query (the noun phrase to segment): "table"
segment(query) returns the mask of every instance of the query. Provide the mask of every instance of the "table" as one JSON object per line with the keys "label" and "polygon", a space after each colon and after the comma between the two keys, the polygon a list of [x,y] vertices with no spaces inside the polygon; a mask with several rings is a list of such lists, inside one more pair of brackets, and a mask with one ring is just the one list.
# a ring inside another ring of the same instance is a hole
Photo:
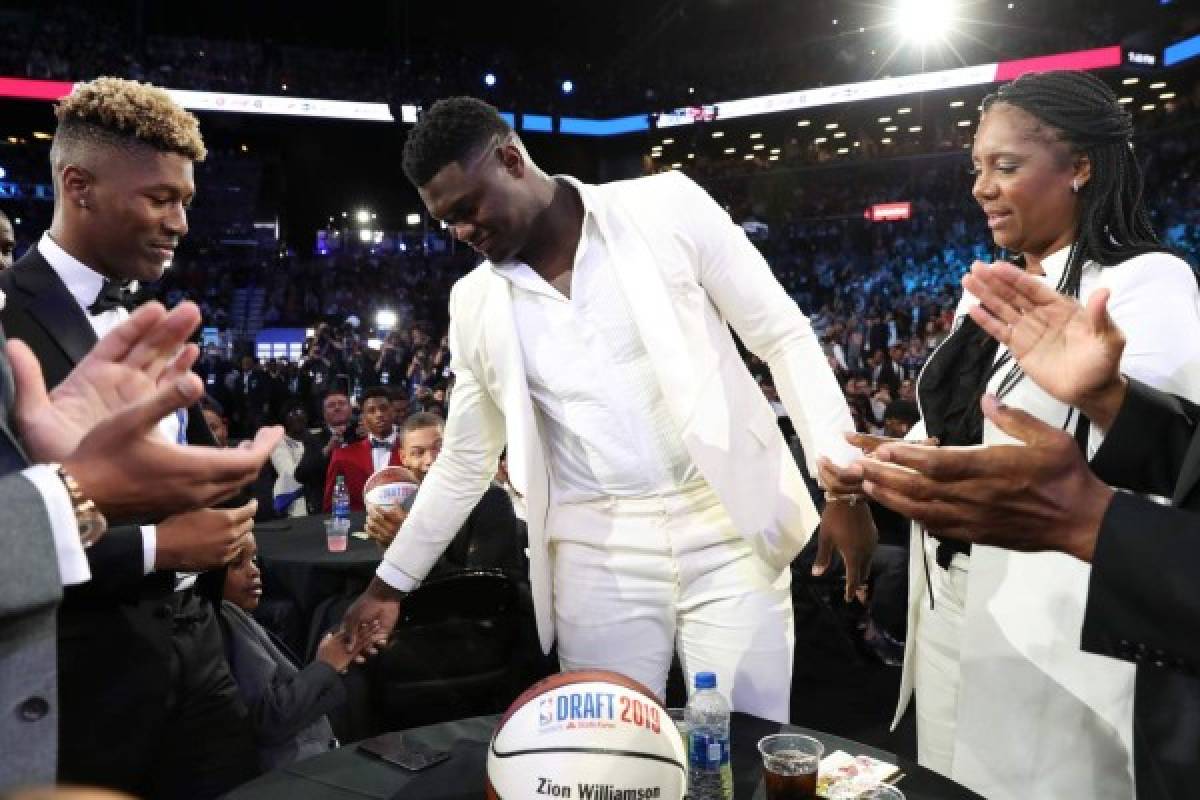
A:
{"label": "table", "polygon": [[[230,800],[353,800],[363,798],[409,800],[463,800],[482,797],[487,743],[499,717],[489,715],[410,730],[410,737],[436,749],[451,751],[451,760],[414,775],[361,752],[353,745],[276,770],[234,790],[226,796]],[[764,736],[784,730],[805,733],[822,740],[827,752],[839,749],[855,754],[866,754],[898,765],[906,775],[898,784],[908,800],[968,800],[979,796],[941,776],[893,754],[832,735],[795,726],[787,726],[735,712],[731,720],[732,756],[735,785],[734,800],[762,800],[765,796],[761,778],[761,763],[756,744]]]}
{"label": "table", "polygon": [[[314,614],[322,603],[328,599],[359,594],[371,579],[382,557],[382,552],[375,542],[349,536],[346,552],[334,553],[328,552],[323,522],[330,515],[314,515],[260,523],[254,529],[264,586],[264,599],[273,603],[285,603],[291,606],[300,629],[283,636],[295,650],[303,655]],[[362,531],[365,515],[360,512],[351,515],[351,531]]]}

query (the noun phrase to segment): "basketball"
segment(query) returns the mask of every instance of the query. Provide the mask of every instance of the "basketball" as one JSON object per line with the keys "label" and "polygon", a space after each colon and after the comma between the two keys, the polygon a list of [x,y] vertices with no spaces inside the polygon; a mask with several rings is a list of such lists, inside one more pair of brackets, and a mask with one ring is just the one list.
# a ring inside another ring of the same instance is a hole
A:
{"label": "basketball", "polygon": [[580,800],[650,800],[656,798],[681,799],[686,787],[686,753],[675,724],[650,691],[635,681],[615,672],[592,670],[561,673],[540,681],[518,697],[503,716],[493,736],[487,757],[488,797],[501,800],[553,797]]}

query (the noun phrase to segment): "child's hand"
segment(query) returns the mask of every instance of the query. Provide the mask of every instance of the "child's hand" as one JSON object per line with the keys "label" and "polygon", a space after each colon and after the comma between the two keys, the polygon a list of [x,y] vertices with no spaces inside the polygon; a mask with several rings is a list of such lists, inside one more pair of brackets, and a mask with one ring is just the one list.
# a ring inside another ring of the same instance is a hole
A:
{"label": "child's hand", "polygon": [[[358,648],[350,652],[346,650],[342,638],[331,632],[325,635],[319,644],[316,655],[317,660],[325,662],[335,669],[339,674],[344,674],[352,663],[362,663],[367,655],[374,655],[387,638],[376,635],[364,636]],[[373,624],[373,633],[378,634],[378,622]]]}

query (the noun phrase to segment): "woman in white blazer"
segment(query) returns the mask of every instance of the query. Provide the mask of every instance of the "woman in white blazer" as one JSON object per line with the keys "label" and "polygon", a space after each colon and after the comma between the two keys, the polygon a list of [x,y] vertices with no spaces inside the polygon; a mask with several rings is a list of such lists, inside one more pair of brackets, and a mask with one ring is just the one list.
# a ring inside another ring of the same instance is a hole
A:
{"label": "woman in white blazer", "polygon": [[[897,722],[916,690],[919,762],[990,798],[1132,798],[1134,666],[1080,651],[1079,642],[1091,566],[1060,553],[1019,553],[953,543],[914,525],[910,561],[908,632]],[[1129,339],[1120,367],[1125,374],[1195,402],[1200,396],[1200,292],[1190,266],[1160,248],[1141,201],[1142,176],[1132,151],[1132,121],[1108,86],[1087,73],[1059,72],[1022,77],[986,98],[972,154],[975,176],[973,193],[986,215],[995,242],[1028,271],[1084,303],[1098,289],[1111,291],[1110,314]],[[1076,410],[1052,398],[1024,376],[1005,348],[989,338],[966,313],[978,300],[965,293],[955,314],[954,330],[930,358],[917,383],[922,419],[909,438],[936,437],[943,446],[1013,441],[983,417],[979,400],[986,390],[1007,403],[1072,433],[1090,458],[1102,437]],[[845,474],[825,464],[821,474],[841,492],[857,488]]]}

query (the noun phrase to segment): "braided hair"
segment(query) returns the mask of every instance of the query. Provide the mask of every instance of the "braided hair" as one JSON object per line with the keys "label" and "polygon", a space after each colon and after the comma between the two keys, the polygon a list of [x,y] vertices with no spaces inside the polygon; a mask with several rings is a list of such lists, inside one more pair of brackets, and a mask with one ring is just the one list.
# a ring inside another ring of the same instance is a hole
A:
{"label": "braided hair", "polygon": [[[982,100],[982,113],[1004,103],[1027,112],[1050,130],[1052,136],[1069,146],[1074,156],[1086,156],[1092,165],[1089,181],[1078,189],[1080,206],[1079,223],[1057,291],[1078,298],[1084,264],[1090,261],[1107,268],[1139,255],[1162,250],[1143,202],[1144,177],[1133,152],[1133,118],[1119,103],[1116,95],[1103,81],[1088,72],[1056,71],[1037,74],[1027,74],[1003,86]],[[1023,372],[1015,365],[1000,385],[998,395],[1003,396],[1021,380]],[[1012,360],[1007,351],[994,365],[992,375]]]}
{"label": "braided hair", "polygon": [[1133,123],[1131,115],[1121,106],[1112,90],[1098,78],[1087,72],[1059,71],[1024,75],[984,98],[982,108],[984,114],[997,104],[1008,104],[1024,111],[1052,130],[1052,135],[1069,146],[1074,154],[1087,156],[1091,164],[1091,178],[1079,188],[1080,222],[1059,290],[1072,296],[1078,296],[1083,265],[1089,260],[1107,268],[1137,255],[1162,249],[1155,234],[1143,202],[1143,175],[1132,148]]}

